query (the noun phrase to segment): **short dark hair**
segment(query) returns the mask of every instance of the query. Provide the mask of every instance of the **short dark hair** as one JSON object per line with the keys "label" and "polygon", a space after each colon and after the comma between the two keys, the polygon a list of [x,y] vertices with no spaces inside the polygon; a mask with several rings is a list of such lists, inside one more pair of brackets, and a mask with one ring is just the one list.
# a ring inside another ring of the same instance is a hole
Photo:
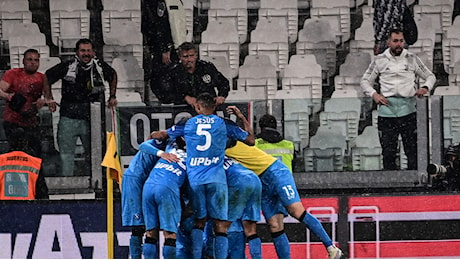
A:
{"label": "short dark hair", "polygon": [[196,46],[193,43],[189,42],[185,42],[181,44],[178,48],[178,52],[185,51],[193,50],[197,50]]}
{"label": "short dark hair", "polygon": [[390,39],[393,33],[398,34],[402,33],[404,36],[404,33],[402,29],[398,28],[393,28],[389,31],[387,39]]}
{"label": "short dark hair", "polygon": [[24,58],[28,53],[34,53],[39,55],[40,57],[40,54],[37,49],[29,48],[31,49],[27,49],[23,54]]}
{"label": "short dark hair", "polygon": [[277,123],[276,118],[272,115],[268,114],[264,114],[259,120],[259,127],[261,128],[265,128],[267,127],[275,129],[277,128]]}
{"label": "short dark hair", "polygon": [[199,94],[196,99],[196,102],[201,104],[204,108],[215,108],[216,104],[215,103],[215,97],[209,93],[205,92],[200,94]]}
{"label": "short dark hair", "polygon": [[81,44],[91,44],[91,45],[94,50],[94,46],[93,43],[90,39],[86,38],[81,38],[83,39],[79,39],[76,43],[75,47],[75,51],[78,51]]}

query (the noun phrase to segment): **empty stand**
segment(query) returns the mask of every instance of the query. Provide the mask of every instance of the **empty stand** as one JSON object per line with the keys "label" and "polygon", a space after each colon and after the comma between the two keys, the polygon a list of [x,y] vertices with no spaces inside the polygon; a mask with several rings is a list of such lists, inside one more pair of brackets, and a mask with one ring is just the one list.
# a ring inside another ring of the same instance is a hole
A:
{"label": "empty stand", "polygon": [[193,27],[194,21],[193,23],[194,17],[194,2],[196,1],[188,0],[184,0],[183,2],[185,11],[186,17],[185,16],[187,32],[186,41],[193,42]]}
{"label": "empty stand", "polygon": [[347,141],[350,141],[357,137],[358,133],[358,129],[360,116],[361,112],[361,100],[357,98],[349,97],[345,98],[341,98],[332,98],[326,101],[324,105],[324,111],[319,113],[320,121],[320,126],[332,126],[336,131],[340,131],[346,138]]}
{"label": "empty stand", "polygon": [[289,50],[288,35],[286,25],[278,20],[264,19],[259,19],[256,27],[251,33],[251,41],[248,46],[249,51],[249,55],[267,55],[271,58],[271,63],[276,67],[277,71],[281,72],[288,63],[289,54]]}
{"label": "empty stand", "polygon": [[[297,0],[283,0],[282,4],[277,0],[260,0],[260,7],[258,11],[259,19],[263,19],[278,20],[282,23],[286,25],[287,30],[288,34],[288,39],[290,43],[294,43],[297,39],[298,25],[298,11]],[[278,32],[277,30],[273,32]]]}
{"label": "empty stand", "polygon": [[414,10],[414,18],[418,18],[420,17],[423,19],[427,17],[431,18],[432,26],[436,31],[436,35],[435,42],[441,42],[442,34],[445,33],[449,26],[451,25],[453,8],[451,0],[419,0],[418,4],[414,5],[413,12]]}
{"label": "empty stand", "polygon": [[345,136],[331,126],[320,126],[315,135],[311,137],[309,147],[304,149],[304,153],[305,171],[309,172],[314,171],[342,171],[343,169],[344,157],[347,144]]}
{"label": "empty stand", "polygon": [[87,0],[49,0],[51,29],[52,42],[59,47],[59,55],[73,55],[75,43],[79,38],[89,38],[90,20],[90,13],[86,5]]}
{"label": "empty stand", "polygon": [[127,21],[131,21],[137,23],[139,26],[138,30],[141,31],[141,4],[140,0],[102,0],[103,8],[101,12],[102,28],[103,32],[103,36],[112,30],[113,26],[117,24],[113,21],[118,21],[122,22]]}
{"label": "empty stand", "polygon": [[352,166],[354,171],[365,170],[381,170],[383,166],[382,155],[381,156],[382,149],[379,141],[379,137],[378,130],[376,126],[367,126],[360,135],[359,134],[355,140],[355,143],[353,147],[351,147],[352,162]]}
{"label": "empty stand", "polygon": [[368,53],[372,56],[374,56],[373,47],[374,49],[374,39],[373,35],[374,35],[373,21],[372,17],[367,17],[369,18],[364,18],[362,23],[360,27],[356,29],[354,39],[350,40],[350,52],[361,52]]}
{"label": "empty stand", "polygon": [[458,133],[460,133],[460,86],[442,86],[435,89],[434,95],[442,95],[443,113],[443,131],[444,147],[448,147],[454,140],[455,137],[458,137]]}
{"label": "empty stand", "polygon": [[269,62],[270,60],[267,56],[263,57],[255,56],[251,55],[246,57],[244,64],[240,67],[239,72],[239,76],[237,80],[237,90],[241,93],[246,93],[247,99],[245,100],[270,100],[275,99],[275,96],[277,88],[277,80],[276,67]]}
{"label": "empty stand", "polygon": [[452,70],[452,71],[449,75],[449,84],[452,85],[460,85],[460,61],[458,61],[453,65]]}
{"label": "empty stand", "polygon": [[227,20],[219,21],[209,21],[207,28],[202,34],[201,38],[201,42],[199,46],[199,52],[200,58],[205,59],[207,57],[220,56],[224,56],[228,62],[229,67],[232,69],[232,78],[238,75],[239,64],[240,48],[238,34],[236,26],[232,21]]}
{"label": "empty stand", "polygon": [[340,44],[348,41],[350,37],[351,27],[350,3],[349,0],[312,0],[310,11],[310,16],[320,18],[322,17],[327,19],[331,26],[332,30],[336,36],[336,44]]}
{"label": "empty stand", "polygon": [[236,25],[237,30],[239,38],[239,43],[245,43],[248,38],[248,21],[247,0],[234,0],[230,1],[226,0],[210,0],[210,7],[208,11],[208,21],[219,21],[228,20]]}
{"label": "empty stand", "polygon": [[299,31],[298,41],[296,43],[296,54],[314,54],[323,71],[323,79],[333,76],[336,72],[336,51],[335,36],[332,32],[329,24],[325,18],[313,18],[305,20],[303,29]]}
{"label": "empty stand", "polygon": [[335,89],[355,89],[359,97],[365,97],[360,86],[360,82],[363,75],[371,62],[373,56],[367,52],[351,52],[347,54],[345,62],[340,66],[339,70],[339,74],[335,76]]}
{"label": "empty stand", "polygon": [[442,49],[444,68],[445,71],[450,74],[453,72],[453,67],[456,63],[456,62],[460,61],[460,19],[458,15],[452,25],[447,28],[445,35],[442,41]]}
{"label": "empty stand", "polygon": [[308,146],[309,142],[309,128],[311,112],[307,107],[311,107],[313,105],[311,99],[300,99],[287,99],[283,100],[284,122],[284,135],[285,139],[289,140],[297,144],[296,147],[304,148]]}
{"label": "empty stand", "polygon": [[111,65],[116,71],[118,76],[117,91],[117,98],[118,96],[118,90],[123,90],[126,92],[135,92],[139,93],[143,98],[144,94],[144,70],[140,67],[136,58],[131,54],[125,54],[114,58]]}
{"label": "empty stand", "polygon": [[50,51],[49,47],[46,43],[45,35],[41,33],[36,23],[17,23],[12,26],[12,30],[9,36],[9,43],[10,65],[11,68],[17,68],[22,66],[22,62],[23,54],[27,49],[32,48],[37,49],[41,57],[50,57]]}
{"label": "empty stand", "polygon": [[422,28],[418,30],[418,40],[412,45],[409,48],[410,51],[416,53],[426,53],[428,61],[426,65],[432,68],[433,66],[433,59],[435,43],[435,38],[436,34],[435,30],[432,26],[431,18],[427,17],[425,18],[419,17],[414,19],[418,28]]}
{"label": "empty stand", "polygon": [[128,21],[113,21],[116,26],[117,30],[106,33],[106,37],[104,38],[103,55],[104,59],[107,63],[111,64],[113,59],[120,56],[129,55],[133,55],[136,59],[141,69],[143,66],[143,47],[142,32],[138,29],[138,25],[136,22]]}
{"label": "empty stand", "polygon": [[29,9],[29,4],[27,0],[2,0],[0,3],[0,44],[1,50],[8,49],[8,45],[7,41],[12,30],[13,25],[19,23],[32,23],[32,14]]}
{"label": "empty stand", "polygon": [[314,55],[310,54],[303,55],[292,55],[290,61],[286,67],[282,79],[282,89],[277,91],[276,92],[276,99],[310,99],[310,113],[318,113],[321,107],[322,89],[321,67],[317,63]]}

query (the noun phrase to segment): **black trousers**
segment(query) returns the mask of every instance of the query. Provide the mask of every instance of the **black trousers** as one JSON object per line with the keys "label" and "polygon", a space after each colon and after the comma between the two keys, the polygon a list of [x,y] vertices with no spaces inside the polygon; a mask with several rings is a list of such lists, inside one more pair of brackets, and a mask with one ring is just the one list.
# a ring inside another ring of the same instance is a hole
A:
{"label": "black trousers", "polygon": [[405,155],[406,154],[408,162],[408,170],[413,170],[417,169],[417,125],[416,112],[405,116],[393,118],[385,117],[378,117],[378,127],[382,149],[383,163],[384,170],[398,170],[396,162],[398,151],[398,138],[401,134]]}

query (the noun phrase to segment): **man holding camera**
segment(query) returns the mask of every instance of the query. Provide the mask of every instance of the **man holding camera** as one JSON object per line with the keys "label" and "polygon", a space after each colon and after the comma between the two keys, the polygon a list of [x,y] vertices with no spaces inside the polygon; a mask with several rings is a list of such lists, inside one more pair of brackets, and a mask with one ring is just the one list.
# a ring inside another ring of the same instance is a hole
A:
{"label": "man holding camera", "polygon": [[[12,132],[19,128],[23,128],[31,149],[31,156],[41,157],[41,139],[39,125],[38,111],[43,105],[48,104],[51,111],[54,112],[56,108],[51,96],[51,91],[48,84],[43,84],[47,81],[44,74],[37,71],[40,64],[40,53],[35,49],[29,49],[24,52],[23,63],[24,68],[14,68],[5,72],[0,83],[0,97],[8,101],[4,109],[3,117],[4,121],[3,124],[6,136],[8,139]],[[42,93],[46,99],[41,99]]]}
{"label": "man holding camera", "polygon": [[456,143],[452,144],[447,148],[445,155],[445,163],[441,165],[433,164],[429,164],[427,168],[427,172],[430,176],[432,181],[433,189],[439,190],[456,191],[460,191],[460,143]]}

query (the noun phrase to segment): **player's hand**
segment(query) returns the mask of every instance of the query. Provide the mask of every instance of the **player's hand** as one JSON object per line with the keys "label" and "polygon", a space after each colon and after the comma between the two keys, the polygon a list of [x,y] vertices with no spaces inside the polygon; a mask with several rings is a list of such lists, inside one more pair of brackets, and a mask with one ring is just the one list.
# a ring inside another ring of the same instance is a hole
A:
{"label": "player's hand", "polygon": [[244,116],[240,110],[239,111],[238,107],[234,106],[228,106],[226,109],[227,113],[230,114],[234,114],[239,118],[245,117]]}
{"label": "player's hand", "polygon": [[223,104],[225,101],[226,100],[225,97],[219,96],[215,98],[216,107],[217,106]]}
{"label": "player's hand", "polygon": [[168,153],[162,153],[160,157],[165,160],[171,163],[172,162],[179,162],[180,160],[180,159],[176,154]]}

